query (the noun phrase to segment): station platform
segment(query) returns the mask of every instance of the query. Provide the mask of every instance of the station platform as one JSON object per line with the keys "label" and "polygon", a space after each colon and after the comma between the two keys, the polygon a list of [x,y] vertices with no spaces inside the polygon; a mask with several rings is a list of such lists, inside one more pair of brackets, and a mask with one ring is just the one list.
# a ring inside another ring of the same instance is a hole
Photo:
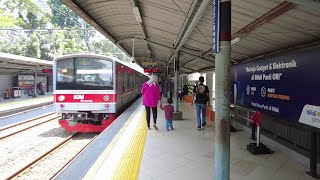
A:
{"label": "station platform", "polygon": [[[106,179],[129,180],[133,179],[146,180],[210,180],[215,179],[214,174],[214,121],[207,121],[207,126],[202,130],[198,130],[196,124],[195,107],[185,103],[180,103],[180,110],[183,111],[183,120],[177,120],[173,121],[174,130],[167,131],[165,127],[164,111],[158,108],[158,116],[157,125],[159,130],[152,129],[148,131],[145,115],[145,109],[140,100],[135,107],[129,107],[130,115],[120,119],[107,128],[101,135],[107,134],[104,139],[97,139],[90,148],[86,149],[83,158],[74,161],[73,166],[70,170],[63,173],[57,179]],[[305,173],[308,169],[306,165],[301,164],[293,158],[282,153],[277,146],[269,146],[275,153],[267,155],[253,155],[245,149],[251,141],[245,131],[231,132],[231,138],[230,179],[235,180],[268,180],[266,179],[279,180],[287,179],[296,180],[309,180],[314,179]],[[103,150],[91,164],[92,158],[96,155],[95,151],[104,146]],[[114,133],[115,126],[121,130]],[[87,170],[84,166],[90,166]]]}
{"label": "station platform", "polygon": [[35,97],[28,96],[24,96],[19,98],[3,99],[1,99],[0,110],[0,117],[6,116],[23,111],[34,108],[39,107],[46,105],[52,104],[53,102],[53,94],[51,93],[47,93],[44,95],[38,95]]}

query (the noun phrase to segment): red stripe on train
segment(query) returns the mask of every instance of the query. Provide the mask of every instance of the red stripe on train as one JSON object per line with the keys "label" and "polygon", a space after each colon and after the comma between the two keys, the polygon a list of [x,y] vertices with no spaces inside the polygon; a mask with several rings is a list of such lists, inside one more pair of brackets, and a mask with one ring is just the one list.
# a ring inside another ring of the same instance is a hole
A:
{"label": "red stripe on train", "polygon": [[116,102],[116,94],[55,94],[55,102],[58,103],[98,103],[96,102],[112,103]]}

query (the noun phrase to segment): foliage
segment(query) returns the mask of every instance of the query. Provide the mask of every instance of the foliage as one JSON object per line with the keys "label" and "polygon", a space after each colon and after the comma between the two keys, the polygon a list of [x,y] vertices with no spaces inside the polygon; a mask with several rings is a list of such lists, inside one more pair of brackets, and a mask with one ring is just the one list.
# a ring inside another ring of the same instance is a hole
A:
{"label": "foliage", "polygon": [[72,28],[79,27],[81,26],[80,22],[81,20],[71,9],[64,5],[58,0],[49,0],[48,3],[50,6],[52,10],[53,19],[52,17],[51,22],[55,27],[66,28]]}
{"label": "foliage", "polygon": [[[115,56],[123,60],[129,61],[129,58],[116,46],[94,30],[82,30],[85,29],[92,29],[92,27],[86,23],[69,8],[62,4],[60,0],[49,0],[48,4],[52,9],[51,13],[43,12],[39,6],[32,0],[2,0],[0,3],[0,28],[25,29],[30,31],[0,31],[0,51],[20,55],[36,58],[51,60],[56,56],[63,54],[82,52],[88,51],[111,56]],[[64,29],[73,29],[69,31],[37,31],[41,29],[49,29],[47,28]],[[102,38],[97,38],[99,34]]]}
{"label": "foliage", "polygon": [[18,23],[18,19],[14,18],[12,14],[5,14],[3,10],[1,8],[0,10],[0,28],[10,28],[14,27],[14,25]]}

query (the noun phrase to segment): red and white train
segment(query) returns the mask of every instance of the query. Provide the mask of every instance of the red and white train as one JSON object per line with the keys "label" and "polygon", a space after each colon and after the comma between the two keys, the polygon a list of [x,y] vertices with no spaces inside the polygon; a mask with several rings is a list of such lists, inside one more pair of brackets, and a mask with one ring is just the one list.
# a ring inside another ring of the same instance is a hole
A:
{"label": "red and white train", "polygon": [[53,70],[54,102],[56,112],[61,113],[62,116],[59,122],[62,127],[68,131],[79,132],[101,132],[112,123],[122,110],[140,95],[142,83],[147,79],[146,75],[133,69],[124,63],[116,59],[116,58],[93,54],[71,54],[59,57],[54,60]]}

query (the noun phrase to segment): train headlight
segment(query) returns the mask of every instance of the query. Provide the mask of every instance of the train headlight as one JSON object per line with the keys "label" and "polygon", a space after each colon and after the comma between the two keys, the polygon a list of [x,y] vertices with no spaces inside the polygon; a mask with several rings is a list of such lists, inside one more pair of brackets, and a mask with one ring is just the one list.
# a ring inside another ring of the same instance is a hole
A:
{"label": "train headlight", "polygon": [[107,95],[106,95],[103,97],[104,101],[109,101],[110,97]]}
{"label": "train headlight", "polygon": [[58,98],[59,101],[64,101],[65,100],[65,96],[64,95],[60,95]]}

